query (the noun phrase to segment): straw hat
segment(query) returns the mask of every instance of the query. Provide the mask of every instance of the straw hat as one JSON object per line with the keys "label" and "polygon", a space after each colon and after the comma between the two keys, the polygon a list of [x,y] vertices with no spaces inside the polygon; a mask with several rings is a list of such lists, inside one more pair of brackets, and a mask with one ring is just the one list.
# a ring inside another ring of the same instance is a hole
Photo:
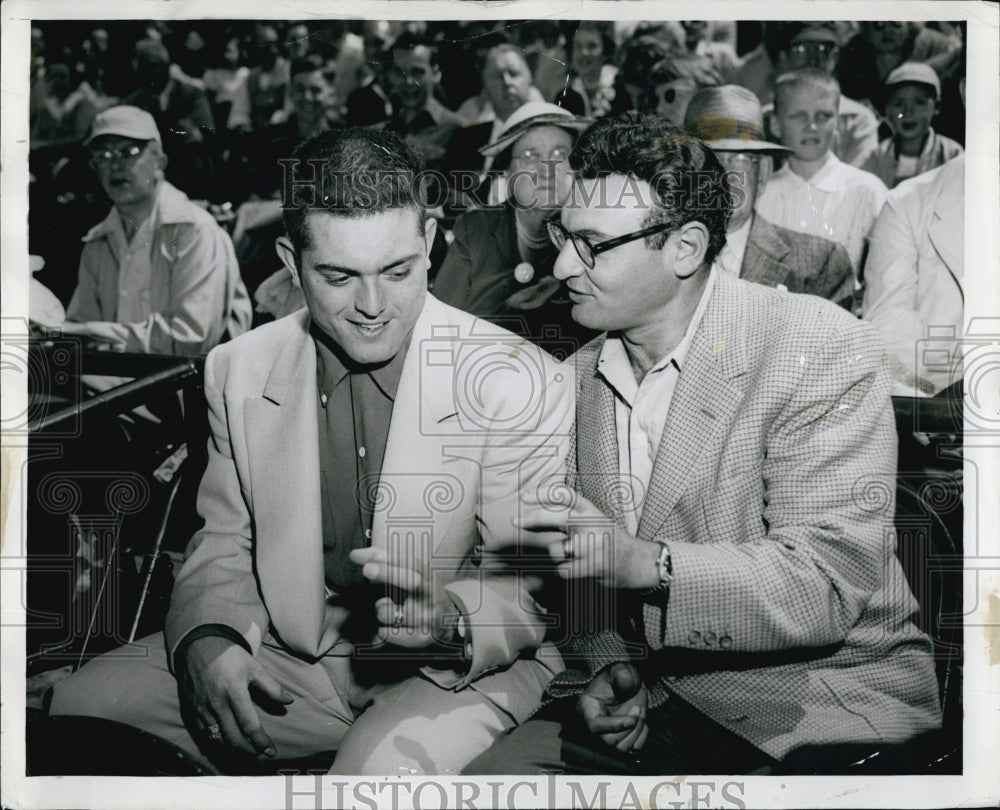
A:
{"label": "straw hat", "polygon": [[495,157],[509,147],[528,130],[534,127],[547,125],[560,127],[575,134],[589,127],[593,120],[575,116],[566,110],[553,104],[539,101],[530,101],[515,110],[507,119],[495,139],[478,151],[485,156]]}
{"label": "straw hat", "polygon": [[757,96],[748,89],[734,85],[703,88],[692,99],[686,111],[684,125],[689,134],[703,141],[715,150],[748,152],[753,151],[776,153],[791,153],[790,148],[765,140],[762,109]]}

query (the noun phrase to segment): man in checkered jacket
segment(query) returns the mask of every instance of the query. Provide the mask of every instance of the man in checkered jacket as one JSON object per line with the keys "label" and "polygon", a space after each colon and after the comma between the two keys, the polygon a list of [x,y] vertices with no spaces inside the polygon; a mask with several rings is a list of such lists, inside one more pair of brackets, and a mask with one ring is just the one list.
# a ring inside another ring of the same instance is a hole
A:
{"label": "man in checkered jacket", "polygon": [[582,135],[572,155],[574,194],[549,232],[561,251],[554,272],[567,285],[576,321],[605,333],[576,353],[577,395],[575,446],[570,455],[571,504],[552,508],[551,521],[524,527],[530,542],[548,548],[560,576],[569,581],[565,628],[571,668],[549,685],[547,705],[468,767],[466,773],[765,773],[796,748],[829,744],[860,752],[903,741],[942,723],[930,640],[913,623],[918,607],[896,558],[893,526],[896,440],[885,346],[875,332],[826,300],[784,292],[734,278],[712,265],[724,242],[731,201],[722,168],[710,149],[655,118],[628,114],[599,122]]}

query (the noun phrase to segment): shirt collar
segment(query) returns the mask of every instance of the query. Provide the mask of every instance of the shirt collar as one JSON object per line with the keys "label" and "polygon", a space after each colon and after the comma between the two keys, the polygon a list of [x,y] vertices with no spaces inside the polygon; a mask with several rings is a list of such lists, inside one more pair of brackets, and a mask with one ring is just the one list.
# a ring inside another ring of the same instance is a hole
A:
{"label": "shirt collar", "polygon": [[742,264],[742,260],[745,253],[746,245],[755,214],[752,211],[751,214],[743,224],[735,231],[726,235],[726,245],[724,249],[728,249],[736,257],[737,261],[736,274],[738,275]]}
{"label": "shirt collar", "polygon": [[335,388],[350,374],[367,375],[387,398],[394,401],[400,380],[405,359],[412,336],[412,331],[408,334],[396,355],[389,362],[375,366],[362,366],[355,363],[345,356],[331,339],[313,323],[310,328],[317,352],[319,385],[321,392],[328,394]]}
{"label": "shirt collar", "polygon": [[836,192],[840,188],[843,178],[840,169],[842,163],[831,150],[827,155],[827,159],[821,168],[808,180],[796,175],[789,165],[785,167],[793,177],[797,178],[801,183],[810,185],[822,191],[830,193]]}
{"label": "shirt collar", "polygon": [[[161,180],[158,185],[154,207],[154,212],[150,219],[155,225],[164,224],[194,223],[196,206],[181,192],[165,180]],[[113,206],[107,217],[88,231],[82,241],[89,242],[102,237],[108,237],[115,228],[115,220],[121,217]]]}
{"label": "shirt collar", "polygon": [[[609,335],[603,344],[597,366],[597,371],[626,402],[630,403],[638,386],[622,340],[618,335]],[[672,364],[680,374],[683,369],[692,338],[699,327],[716,282],[717,270],[714,265],[710,269],[705,287],[683,337],[674,349],[650,368],[649,374],[657,373]]]}

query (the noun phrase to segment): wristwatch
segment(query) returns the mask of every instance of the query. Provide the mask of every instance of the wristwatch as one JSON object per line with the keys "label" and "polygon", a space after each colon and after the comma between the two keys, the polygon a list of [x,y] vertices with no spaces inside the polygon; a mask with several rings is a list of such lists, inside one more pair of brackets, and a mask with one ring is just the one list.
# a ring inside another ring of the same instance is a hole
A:
{"label": "wristwatch", "polygon": [[664,590],[669,589],[672,578],[672,567],[670,551],[666,543],[659,541],[655,541],[660,547],[660,551],[656,562],[658,573],[659,584],[657,588]]}

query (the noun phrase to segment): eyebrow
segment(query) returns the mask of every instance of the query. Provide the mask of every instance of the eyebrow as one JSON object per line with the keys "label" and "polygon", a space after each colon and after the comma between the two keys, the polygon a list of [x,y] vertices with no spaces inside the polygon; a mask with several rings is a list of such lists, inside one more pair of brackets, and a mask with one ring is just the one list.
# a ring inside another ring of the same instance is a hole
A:
{"label": "eyebrow", "polygon": [[[341,274],[351,276],[357,276],[362,274],[358,270],[327,263],[318,263],[313,266],[316,271],[325,274]],[[392,270],[421,258],[421,254],[415,253],[380,268],[377,272],[380,274]]]}

